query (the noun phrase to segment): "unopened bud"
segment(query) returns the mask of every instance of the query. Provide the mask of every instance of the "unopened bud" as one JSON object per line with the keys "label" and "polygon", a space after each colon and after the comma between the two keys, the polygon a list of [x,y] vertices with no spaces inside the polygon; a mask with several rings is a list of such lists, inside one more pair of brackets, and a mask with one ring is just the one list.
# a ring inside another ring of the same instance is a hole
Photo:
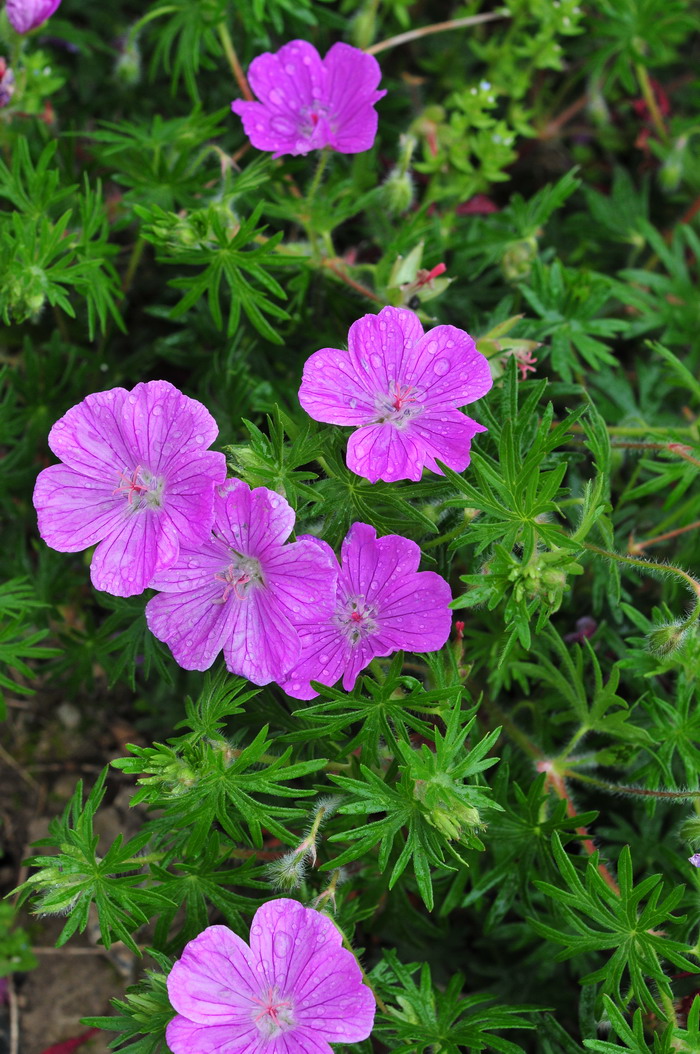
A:
{"label": "unopened bud", "polygon": [[501,263],[501,270],[508,281],[519,281],[527,277],[531,270],[532,264],[537,255],[538,247],[537,239],[533,234],[526,238],[511,244],[504,254]]}
{"label": "unopened bud", "polygon": [[682,623],[673,623],[668,625],[657,628],[649,633],[647,639],[648,647],[651,652],[661,657],[666,657],[671,655],[681,647],[687,637],[687,630]]}
{"label": "unopened bud", "polygon": [[658,174],[659,182],[663,190],[673,193],[677,190],[683,177],[685,157],[688,140],[687,136],[682,136],[677,139],[661,167]]}
{"label": "unopened bud", "polygon": [[136,39],[129,34],[121,43],[119,54],[114,68],[115,76],[125,85],[130,87],[138,84],[141,79],[142,68],[140,48]]}

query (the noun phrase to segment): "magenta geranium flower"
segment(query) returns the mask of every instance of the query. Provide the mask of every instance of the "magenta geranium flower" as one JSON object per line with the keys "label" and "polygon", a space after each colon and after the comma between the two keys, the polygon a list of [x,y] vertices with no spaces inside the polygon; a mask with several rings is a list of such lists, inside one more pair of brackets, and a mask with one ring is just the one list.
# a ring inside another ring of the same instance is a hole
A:
{"label": "magenta geranium flower", "polygon": [[241,480],[230,480],[215,497],[213,533],[196,547],[182,547],[177,561],[166,571],[156,575],[151,585],[162,592],[147,603],[146,616],[150,631],[169,646],[178,664],[188,670],[207,670],[222,650],[229,670],[259,684],[282,679],[297,660],[302,648],[296,622],[323,620],[333,609],[337,571],[333,561],[307,539],[285,544],[293,528],[296,514],[282,496],[263,487],[252,490]]}
{"label": "magenta geranium flower", "polygon": [[[447,641],[451,628],[450,587],[438,573],[417,571],[422,553],[416,543],[401,536],[391,535],[377,539],[375,529],[363,523],[354,523],[342,545],[342,566],[339,570],[335,609],[324,621],[307,621],[301,628],[302,654],[281,685],[294,698],[309,699],[317,694],[310,686],[311,679],[331,687],[342,675],[344,690],[351,691],[360,672],[377,656],[386,656],[398,650],[429,652],[439,650]],[[331,556],[332,552],[324,541],[313,539],[318,551]]]}
{"label": "magenta geranium flower", "polygon": [[167,1026],[166,1041],[173,1054],[333,1054],[329,1043],[356,1043],[370,1036],[376,1006],[372,991],[363,983],[361,971],[352,953],[342,947],[342,937],[329,917],[285,897],[265,903],[253,916],[249,945],[224,925],[212,925],[187,944],[180,959],[174,965],[167,982],[169,1000],[178,1013]]}
{"label": "magenta geranium flower", "polygon": [[17,33],[24,34],[37,27],[54,14],[62,0],[7,0],[6,7],[8,19]]}
{"label": "magenta geranium flower", "polygon": [[275,53],[264,53],[253,60],[248,71],[249,84],[260,102],[233,101],[232,110],[242,118],[245,132],[257,149],[274,152],[274,158],[285,154],[300,155],[328,146],[342,153],[357,153],[371,149],[376,135],[378,119],[374,104],[387,93],[376,90],[382,74],[375,58],[354,47],[339,42],[333,45],[323,60],[312,44],[302,40],[293,40]]}
{"label": "magenta geranium flower", "polygon": [[485,395],[493,384],[488,362],[465,331],[443,324],[424,334],[419,318],[407,309],[385,307],[376,315],[366,315],[350,327],[347,352],[326,347],[313,354],[305,364],[299,399],[303,407],[314,420],[357,427],[348,442],[347,467],[374,483],[380,479],[388,482],[404,479],[419,480],[424,467],[440,474],[436,458],[459,473],[469,465],[471,438],[486,428],[460,412],[458,408]]}
{"label": "magenta geranium flower", "polygon": [[217,424],[205,407],[164,380],[138,384],[131,392],[120,387],[89,395],[54,424],[48,438],[51,451],[64,462],[41,471],[33,493],[40,534],[48,545],[61,552],[76,552],[98,543],[91,562],[91,578],[95,587],[120,597],[142,593],[156,573],[175,563],[181,545],[196,546],[209,535],[213,520],[214,487],[226,479],[225,455],[206,449],[218,435]]}

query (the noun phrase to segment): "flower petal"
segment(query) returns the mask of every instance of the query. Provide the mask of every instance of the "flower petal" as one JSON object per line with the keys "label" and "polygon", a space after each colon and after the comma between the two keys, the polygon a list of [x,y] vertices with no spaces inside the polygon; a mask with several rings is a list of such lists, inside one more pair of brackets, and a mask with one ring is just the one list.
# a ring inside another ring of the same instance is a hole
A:
{"label": "flower petal", "polygon": [[75,552],[87,548],[111,534],[119,531],[128,514],[128,508],[121,497],[114,494],[114,486],[95,481],[92,475],[87,475],[61,464],[44,469],[38,476],[33,495],[33,502],[37,512],[40,535],[48,545],[61,552]]}
{"label": "flower petal", "polygon": [[488,430],[483,426],[458,410],[453,409],[437,412],[429,411],[411,420],[408,424],[405,432],[420,450],[423,465],[441,476],[442,472],[436,463],[436,458],[443,462],[450,468],[457,472],[462,472],[470,463],[471,440],[477,434]]}
{"label": "flower petal", "polygon": [[350,470],[374,483],[380,480],[391,482],[403,479],[420,480],[425,458],[419,439],[413,437],[409,429],[400,430],[390,423],[368,425],[357,430],[349,437],[346,459],[347,465]]}
{"label": "flower petal", "polygon": [[324,348],[311,355],[304,365],[302,384],[299,390],[299,401],[306,412],[315,420],[334,424],[359,426],[372,419],[375,412],[374,400],[364,388],[348,353],[337,349]]}
{"label": "flower petal", "polygon": [[115,388],[107,391],[90,394],[80,403],[72,407],[51,428],[48,439],[49,446],[55,455],[71,468],[93,474],[94,479],[114,480],[114,486],[118,485],[120,472],[131,465],[132,453],[122,426],[122,411],[124,403],[129,393],[124,388]]}
{"label": "flower petal", "polygon": [[[166,1028],[166,1041],[171,1054],[262,1054],[261,1032],[251,1023],[246,1031],[231,1024],[220,1024],[216,1025],[198,1024],[179,1015],[171,1020]],[[271,1045],[264,1048],[265,1054],[277,1054]]]}
{"label": "flower petal", "polygon": [[180,959],[174,965],[167,979],[168,996],[173,1007],[190,1021],[203,1025],[224,1025],[251,1024],[251,1012],[255,1008],[254,998],[258,995],[260,984],[254,969],[254,960],[247,944],[225,925],[215,925],[209,927],[187,944]]}
{"label": "flower petal", "polygon": [[334,556],[326,553],[311,541],[301,540],[272,550],[263,563],[263,571],[268,587],[274,594],[276,602],[294,625],[308,623],[329,616],[335,608],[338,563]]}
{"label": "flower petal", "polygon": [[255,684],[262,685],[283,679],[289,670],[297,662],[301,648],[299,635],[278,604],[275,596],[264,587],[256,587],[250,591],[244,600],[239,600],[232,595],[226,602],[228,609],[227,633],[223,645],[227,668],[233,673],[246,677]]}
{"label": "flower petal", "polygon": [[119,530],[109,534],[96,548],[91,565],[91,580],[95,588],[123,597],[137,595],[149,586],[155,573],[171,565],[177,558],[179,551],[179,541],[177,532],[171,521],[160,511],[144,509],[129,514],[123,519]]}
{"label": "flower petal", "polygon": [[232,547],[245,555],[263,559],[268,551],[281,545],[286,541],[294,526],[295,514],[285,499],[275,492],[263,487],[252,490],[244,481],[230,478],[221,489],[222,495],[215,503],[215,527]]}
{"label": "flower petal", "polygon": [[493,381],[488,361],[484,355],[477,351],[474,341],[466,332],[453,326],[441,325],[427,332],[413,349],[411,369],[415,376],[411,383],[415,384],[421,393],[419,402],[433,412],[460,407],[483,397],[492,387]]}
{"label": "flower petal", "polygon": [[350,327],[348,338],[349,354],[360,382],[371,396],[388,394],[397,382],[403,384],[412,383],[410,372],[414,360],[413,347],[424,336],[420,321],[415,313],[406,309],[384,307],[378,315],[366,314]]}
{"label": "flower petal", "polygon": [[[203,671],[209,669],[224,646],[224,642],[230,630],[227,604],[216,603],[222,598],[223,584],[214,578],[214,574],[202,574],[211,568],[207,567],[202,570],[192,569],[190,574],[197,574],[198,584],[192,586],[184,576],[182,586],[176,585],[178,569],[172,569],[165,573],[169,579],[167,586],[170,591],[160,593],[149,601],[146,607],[146,619],[149,630],[160,640],[168,645],[177,663],[184,669]],[[163,574],[154,580],[163,586]],[[221,572],[227,566],[219,565]]]}
{"label": "flower petal", "polygon": [[133,460],[128,466],[145,465],[155,474],[165,473],[169,477],[170,466],[179,467],[195,452],[203,451],[213,443],[218,434],[218,426],[209,411],[199,402],[186,396],[168,381],[156,380],[136,385],[123,402],[122,411],[121,430]]}
{"label": "flower petal", "polygon": [[376,89],[381,79],[381,70],[376,59],[356,48],[343,43],[336,43],[330,49],[324,59],[327,78],[325,101],[336,129],[331,135],[330,146],[343,153],[355,153],[369,150],[373,145],[377,130],[378,116],[373,105],[387,93]]}

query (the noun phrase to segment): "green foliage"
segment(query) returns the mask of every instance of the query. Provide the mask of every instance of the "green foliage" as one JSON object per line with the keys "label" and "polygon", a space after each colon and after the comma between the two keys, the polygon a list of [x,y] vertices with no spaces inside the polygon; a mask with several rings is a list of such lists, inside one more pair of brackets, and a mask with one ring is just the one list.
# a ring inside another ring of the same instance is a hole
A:
{"label": "green foliage", "polygon": [[[483,845],[477,833],[482,825],[479,809],[494,808],[480,783],[463,781],[493,766],[497,759],[485,757],[498,737],[498,730],[483,738],[462,756],[474,719],[461,726],[459,707],[454,707],[448,716],[445,736],[435,732],[435,753],[424,745],[418,753],[405,741],[396,742],[399,758],[396,782],[392,785],[365,765],[360,766],[362,781],[338,775],[331,777],[349,798],[340,805],[338,811],[345,815],[384,813],[384,818],[332,836],[331,840],[351,841],[351,845],[333,860],[333,866],[340,866],[363,855],[379,843],[378,866],[383,873],[392,864],[388,884],[391,890],[411,861],[420,893],[429,910],[434,904],[430,867],[453,869],[445,860],[445,852],[460,863],[465,862],[454,844],[474,849],[482,849]],[[398,855],[394,852],[396,839],[405,827],[404,842]]]}
{"label": "green foliage", "polygon": [[[538,887],[556,902],[567,927],[564,931],[534,920],[533,925],[540,934],[566,947],[556,956],[559,961],[578,954],[588,954],[616,949],[603,965],[580,979],[583,984],[603,983],[601,991],[614,997],[618,1005],[624,1005],[632,998],[645,1008],[655,1010],[658,1004],[649,983],[667,1000],[671,995],[670,983],[659,961],[663,957],[679,969],[697,972],[697,966],[686,956],[691,949],[684,944],[659,933],[658,926],[683,922],[672,914],[683,898],[683,886],[678,886],[659,901],[662,892],[659,875],[650,875],[635,887],[629,847],[624,847],[618,861],[619,890],[613,888],[600,874],[595,856],[587,864],[584,883],[555,834],[552,842],[554,854],[567,890],[539,880]],[[627,994],[623,999],[623,985]]]}

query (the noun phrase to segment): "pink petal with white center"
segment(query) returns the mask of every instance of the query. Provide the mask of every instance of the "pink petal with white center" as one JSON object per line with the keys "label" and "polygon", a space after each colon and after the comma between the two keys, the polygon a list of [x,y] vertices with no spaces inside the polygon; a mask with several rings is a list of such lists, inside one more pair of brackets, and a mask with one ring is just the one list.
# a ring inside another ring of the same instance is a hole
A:
{"label": "pink petal with white center", "polygon": [[87,476],[62,464],[58,464],[45,469],[38,476],[34,491],[33,502],[37,511],[39,531],[44,541],[53,548],[62,552],[75,552],[89,547],[112,533],[119,531],[128,514],[122,497],[114,494],[114,484],[95,481],[92,475]]}
{"label": "pink petal with white center", "polygon": [[66,465],[97,480],[114,480],[116,487],[120,472],[131,466],[132,454],[122,423],[122,411],[128,392],[122,388],[115,388],[110,390],[89,395],[80,403],[70,409],[51,428],[48,439],[49,447]]}
{"label": "pink petal with white center", "polygon": [[288,1032],[284,1038],[310,1036],[333,1042],[357,1042],[370,1035],[374,1017],[375,1003],[372,993],[362,982],[362,974],[352,954],[342,947],[342,937],[330,918],[295,901],[281,898],[269,902],[256,912],[251,929],[251,954],[256,963],[256,971],[261,971],[281,994],[292,1001],[295,1020],[301,1028]]}
{"label": "pink petal with white center", "polygon": [[138,384],[127,395],[122,407],[121,430],[135,463],[147,466],[154,474],[168,474],[169,466],[182,464],[185,451],[194,454],[198,451],[205,451],[218,436],[218,427],[213,417],[201,403],[184,395],[169,382],[157,380]]}
{"label": "pink petal with white center", "polygon": [[299,392],[299,401],[306,412],[315,420],[340,425],[360,426],[375,417],[375,398],[366,389],[361,382],[349,353],[336,349],[325,348],[313,353],[305,363],[302,382]]}
{"label": "pink petal with white center", "polygon": [[389,394],[397,383],[403,385],[413,383],[412,367],[415,357],[413,349],[423,336],[423,328],[416,314],[406,309],[384,307],[378,315],[366,314],[350,327],[348,338],[349,355],[361,385],[372,397],[381,394]]}
{"label": "pink petal with white center", "polygon": [[264,587],[255,587],[241,602],[232,595],[225,604],[228,608],[227,633],[223,643],[224,656],[229,671],[244,677],[259,685],[281,680],[298,659],[301,648],[298,634],[277,603],[275,596]]}
{"label": "pink petal with white center", "polygon": [[381,70],[376,59],[356,48],[343,43],[335,43],[328,52],[323,62],[327,73],[327,87],[325,99],[331,120],[332,131],[330,142],[334,149],[344,153],[356,153],[371,149],[376,136],[378,117],[373,105],[387,93],[377,90],[381,77]]}
{"label": "pink petal with white center", "polygon": [[390,535],[378,539],[375,528],[357,521],[352,526],[343,542],[341,551],[342,567],[340,585],[350,593],[362,594],[371,600],[393,582],[400,581],[417,572],[421,557],[420,547],[414,541],[398,535]]}
{"label": "pink petal with white center", "polygon": [[267,550],[280,546],[286,541],[294,526],[295,514],[285,499],[275,492],[262,487],[253,490],[242,480],[232,479],[223,484],[222,495],[215,498],[215,533],[220,533],[233,548],[246,555],[264,559]]}
{"label": "pink petal with white center", "polygon": [[251,1011],[255,1005],[253,999],[259,992],[260,982],[255,972],[253,958],[247,944],[225,925],[215,925],[209,927],[187,944],[180,959],[174,965],[167,979],[168,997],[174,1008],[191,1021],[203,1025],[249,1023]]}
{"label": "pink petal with white center", "polygon": [[401,430],[390,423],[386,422],[381,424],[371,424],[358,429],[349,437],[346,458],[347,465],[350,470],[374,483],[380,480],[391,482],[406,479],[417,481],[421,479],[425,456],[419,438],[414,438],[408,428]]}
{"label": "pink petal with white center", "polygon": [[461,472],[470,464],[471,441],[476,434],[487,431],[485,427],[459,411],[452,409],[439,412],[429,411],[416,417],[408,423],[405,432],[421,451],[424,466],[438,474],[443,474],[436,462],[436,457],[454,471]]}
{"label": "pink petal with white center", "polygon": [[[178,1015],[170,1021],[166,1028],[166,1041],[171,1054],[278,1054],[273,1042],[265,1043],[259,1030],[250,1019],[248,1026],[227,1024],[211,1025],[195,1023],[183,1016]],[[330,1054],[330,1047],[322,1053]]]}
{"label": "pink petal with white center", "polygon": [[267,586],[274,594],[276,603],[294,625],[304,624],[331,615],[335,605],[338,565],[334,555],[329,555],[312,542],[303,539],[270,552],[263,562],[263,572]]}
{"label": "pink petal with white center", "polygon": [[96,548],[91,562],[91,580],[94,586],[113,595],[125,597],[138,594],[148,587],[155,573],[172,564],[179,554],[179,538],[173,525],[161,511],[139,510],[125,516],[118,531],[108,535]]}
{"label": "pink petal with white center", "polygon": [[407,367],[410,372],[405,374],[407,382],[415,386],[419,394],[418,401],[432,412],[460,407],[483,397],[492,387],[493,381],[488,361],[477,349],[473,339],[464,331],[452,326],[438,326],[426,333],[413,349]]}
{"label": "pink petal with white center", "polygon": [[235,100],[231,109],[242,118],[245,131],[255,148],[274,151],[275,158],[285,154],[300,155],[326,145],[328,129],[319,106],[324,97],[326,77],[322,62],[315,48],[306,41],[295,40],[282,47],[277,53],[264,53],[253,60],[248,71],[249,82],[260,103]]}

